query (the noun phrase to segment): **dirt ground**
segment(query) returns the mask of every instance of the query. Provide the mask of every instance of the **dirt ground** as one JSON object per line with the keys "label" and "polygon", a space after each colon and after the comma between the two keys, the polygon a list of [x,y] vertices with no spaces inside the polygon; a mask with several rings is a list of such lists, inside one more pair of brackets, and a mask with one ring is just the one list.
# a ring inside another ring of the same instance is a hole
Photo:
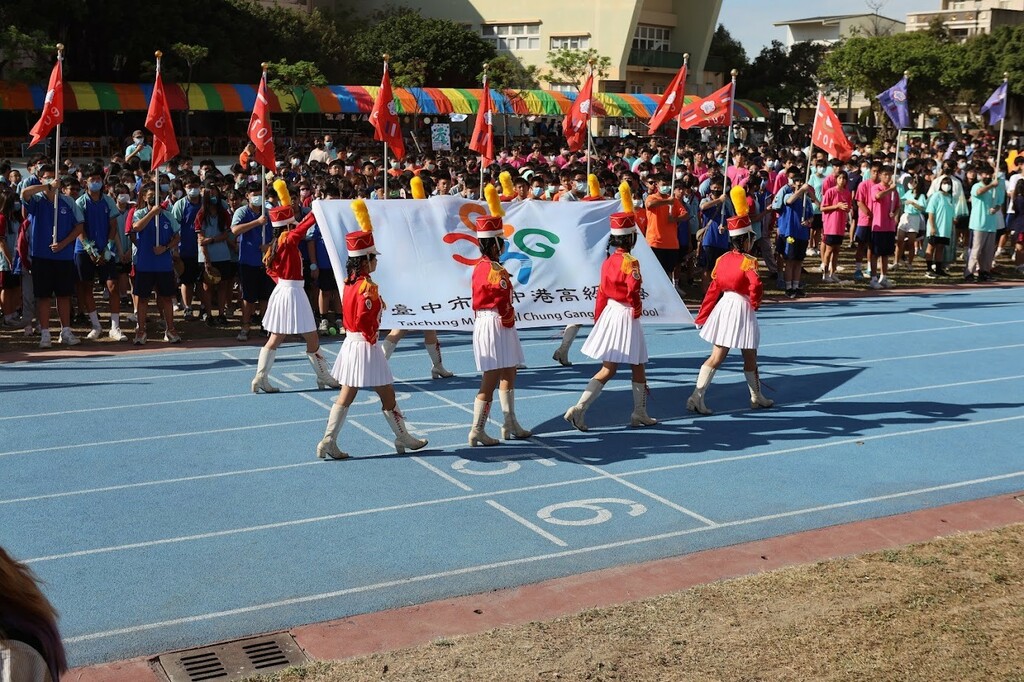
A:
{"label": "dirt ground", "polygon": [[648,600],[470,636],[439,640],[411,649],[334,662],[319,662],[270,676],[251,678],[251,682],[346,682],[388,680],[572,681],[755,680],[865,680],[1024,681],[1024,523],[989,532],[959,535],[900,549],[817,563],[703,586]]}

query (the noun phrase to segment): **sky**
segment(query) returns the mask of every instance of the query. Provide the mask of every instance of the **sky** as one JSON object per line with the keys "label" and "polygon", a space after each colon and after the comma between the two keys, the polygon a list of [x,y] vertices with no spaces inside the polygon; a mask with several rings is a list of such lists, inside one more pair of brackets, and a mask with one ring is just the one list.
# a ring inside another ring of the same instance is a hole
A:
{"label": "sky", "polygon": [[[777,0],[773,3],[762,0],[723,0],[719,21],[743,46],[751,60],[774,39],[785,42],[785,29],[773,26],[774,22],[821,16],[870,12],[864,0],[818,0],[811,2],[792,0]],[[940,0],[887,0],[879,11],[881,15],[904,21],[908,12],[939,9]]]}

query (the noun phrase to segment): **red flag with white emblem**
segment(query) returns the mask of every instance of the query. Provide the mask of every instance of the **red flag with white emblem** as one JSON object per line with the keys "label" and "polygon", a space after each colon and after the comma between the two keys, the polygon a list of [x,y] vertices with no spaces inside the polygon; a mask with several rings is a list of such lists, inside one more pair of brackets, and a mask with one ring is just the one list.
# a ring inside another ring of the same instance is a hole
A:
{"label": "red flag with white emblem", "polygon": [[483,80],[483,92],[481,102],[469,147],[481,155],[483,165],[490,165],[494,160],[493,125],[493,107],[486,75]]}
{"label": "red flag with white emblem", "polygon": [[666,121],[676,117],[683,108],[684,102],[685,81],[687,74],[687,65],[684,64],[666,89],[649,122],[649,135],[654,135],[657,129]]}
{"label": "red flag with white emblem", "polygon": [[264,71],[259,86],[248,129],[248,135],[256,150],[255,159],[264,167],[270,169],[276,168],[275,151],[270,113],[270,107],[266,71]]}
{"label": "red flag with white emblem", "polygon": [[580,151],[586,143],[589,122],[592,115],[603,116],[605,112],[602,105],[593,99],[593,73],[590,72],[581,90],[563,121],[563,133],[567,140],[567,145],[570,151]]}
{"label": "red flag with white emblem", "polygon": [[49,81],[42,112],[40,118],[30,131],[32,138],[29,146],[33,146],[49,135],[53,128],[62,123],[64,115],[62,63],[63,59],[59,53],[58,59],[53,68]]}
{"label": "red flag with white emblem", "polygon": [[162,81],[159,65],[158,64],[155,79],[155,83],[145,124],[146,129],[153,134],[152,168],[156,169],[179,154],[179,149]]}
{"label": "red flag with white emblem", "polygon": [[369,119],[375,130],[374,139],[382,142],[386,142],[397,159],[402,160],[405,155],[405,149],[394,100],[387,63],[385,62],[381,86],[371,112]]}
{"label": "red flag with white emblem", "polygon": [[732,118],[731,114],[733,102],[733,85],[731,82],[724,87],[705,98],[694,102],[684,107],[680,113],[680,126],[684,129],[696,127],[720,127],[730,126]]}
{"label": "red flag with white emblem", "polygon": [[846,137],[839,119],[825,98],[820,94],[812,132],[812,144],[824,150],[834,157],[845,161],[852,157],[853,147]]}

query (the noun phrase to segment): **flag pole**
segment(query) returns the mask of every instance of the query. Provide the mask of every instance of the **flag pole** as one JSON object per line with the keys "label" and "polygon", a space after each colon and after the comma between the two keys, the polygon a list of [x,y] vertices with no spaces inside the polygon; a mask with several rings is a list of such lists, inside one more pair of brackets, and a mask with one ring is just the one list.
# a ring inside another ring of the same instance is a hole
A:
{"label": "flag pole", "polygon": [[[383,151],[382,160],[383,182],[383,198],[385,201],[388,197],[388,144],[386,138],[382,143]],[[384,72],[387,73],[388,69],[389,55],[385,52],[382,56],[384,65]]]}
{"label": "flag pole", "polygon": [[592,79],[594,68],[594,58],[590,58],[588,61],[591,90],[587,95],[591,101],[590,108],[587,113],[587,171],[588,183],[591,172],[592,150],[592,143],[591,120],[590,111],[593,111],[593,83]]}
{"label": "flag pole", "polygon": [[732,69],[731,74],[731,88],[729,106],[729,113],[727,137],[726,162],[723,171],[723,193],[728,192],[725,188],[729,183],[728,170],[732,154],[731,150],[733,131],[733,122],[735,103],[736,80],[738,73],[738,69]]}
{"label": "flag pole", "polygon": [[[265,217],[267,209],[266,204],[266,180],[267,168],[261,163],[260,165],[262,169],[261,174],[261,195],[262,199],[261,206],[261,217]],[[262,77],[264,81],[266,80],[269,66],[269,62],[261,62],[262,72]],[[265,225],[261,225],[261,244],[265,243],[266,230]],[[269,106],[268,108],[268,120],[269,118]]]}
{"label": "flag pole", "polygon": [[[159,166],[152,169],[154,172],[154,181],[155,201],[154,208],[160,208],[160,175]],[[154,53],[156,59],[155,78],[159,78],[161,69],[162,51],[158,50]],[[153,222],[156,228],[155,237],[155,246],[160,246],[159,216],[158,214]]]}
{"label": "flag pole", "polygon": [[[484,198],[484,158],[482,154],[480,158],[479,183],[480,198]],[[484,95],[488,95],[488,74],[489,64],[484,62],[483,69],[483,83]],[[490,129],[490,133],[493,139],[493,128],[491,125]],[[480,116],[484,115],[484,112],[477,112]]]}
{"label": "flag pole", "polygon": [[[1000,125],[995,168],[997,176],[1001,169],[1002,152],[1004,131],[1005,113],[1005,108],[1003,114],[1000,120]],[[1008,72],[1004,72],[1003,77],[1003,82],[1006,87],[1006,92],[1004,98],[1004,108],[1006,103],[1008,100]]]}
{"label": "flag pole", "polygon": [[[680,113],[675,118],[677,125],[673,155],[671,162],[672,169],[670,186],[671,186],[670,196],[674,196],[674,191],[676,179],[675,176],[675,167],[678,156],[681,132],[681,115],[684,102],[680,102]],[[688,65],[689,53],[684,53],[683,57],[684,61],[683,67],[688,74]],[[684,80],[683,88],[685,93],[685,82]]]}
{"label": "flag pole", "polygon": [[819,97],[816,103],[815,110],[815,114],[812,123],[812,131],[808,151],[805,184],[809,183],[811,172],[811,156],[813,155],[814,143],[814,132],[820,112],[820,107],[822,99],[824,96],[824,87],[819,85],[818,93]]}
{"label": "flag pole", "polygon": [[[58,244],[57,235],[58,216],[59,214],[58,207],[59,197],[61,193],[60,188],[60,156],[61,134],[61,123],[58,122],[56,126],[54,177],[56,185],[54,195],[52,237],[52,245]],[[64,46],[63,42],[56,45],[57,51],[57,57],[61,72],[61,87],[63,87],[63,69],[62,69]],[[48,101],[44,106],[48,106]]]}

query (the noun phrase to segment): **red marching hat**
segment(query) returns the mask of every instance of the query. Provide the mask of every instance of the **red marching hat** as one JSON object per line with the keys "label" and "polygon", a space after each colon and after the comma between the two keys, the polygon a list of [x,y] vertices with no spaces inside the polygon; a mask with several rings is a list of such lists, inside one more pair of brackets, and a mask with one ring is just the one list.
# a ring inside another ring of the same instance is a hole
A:
{"label": "red marching hat", "polygon": [[618,212],[610,215],[610,234],[616,236],[624,236],[634,234],[636,230],[636,222],[634,213]]}
{"label": "red marching hat", "polygon": [[297,222],[294,213],[292,206],[288,205],[279,205],[268,209],[268,217],[273,227],[277,228],[281,228]]}
{"label": "red marching hat", "polygon": [[347,256],[351,258],[380,253],[375,248],[372,223],[364,200],[358,199],[352,202],[351,207],[360,228],[358,231],[350,232],[346,235]]}
{"label": "red marching hat", "polygon": [[738,237],[753,232],[749,216],[745,215],[741,216],[737,216],[726,219],[730,238]]}
{"label": "red marching hat", "polygon": [[487,215],[481,215],[476,218],[476,235],[478,239],[503,237],[504,233],[503,222],[501,216]]}

